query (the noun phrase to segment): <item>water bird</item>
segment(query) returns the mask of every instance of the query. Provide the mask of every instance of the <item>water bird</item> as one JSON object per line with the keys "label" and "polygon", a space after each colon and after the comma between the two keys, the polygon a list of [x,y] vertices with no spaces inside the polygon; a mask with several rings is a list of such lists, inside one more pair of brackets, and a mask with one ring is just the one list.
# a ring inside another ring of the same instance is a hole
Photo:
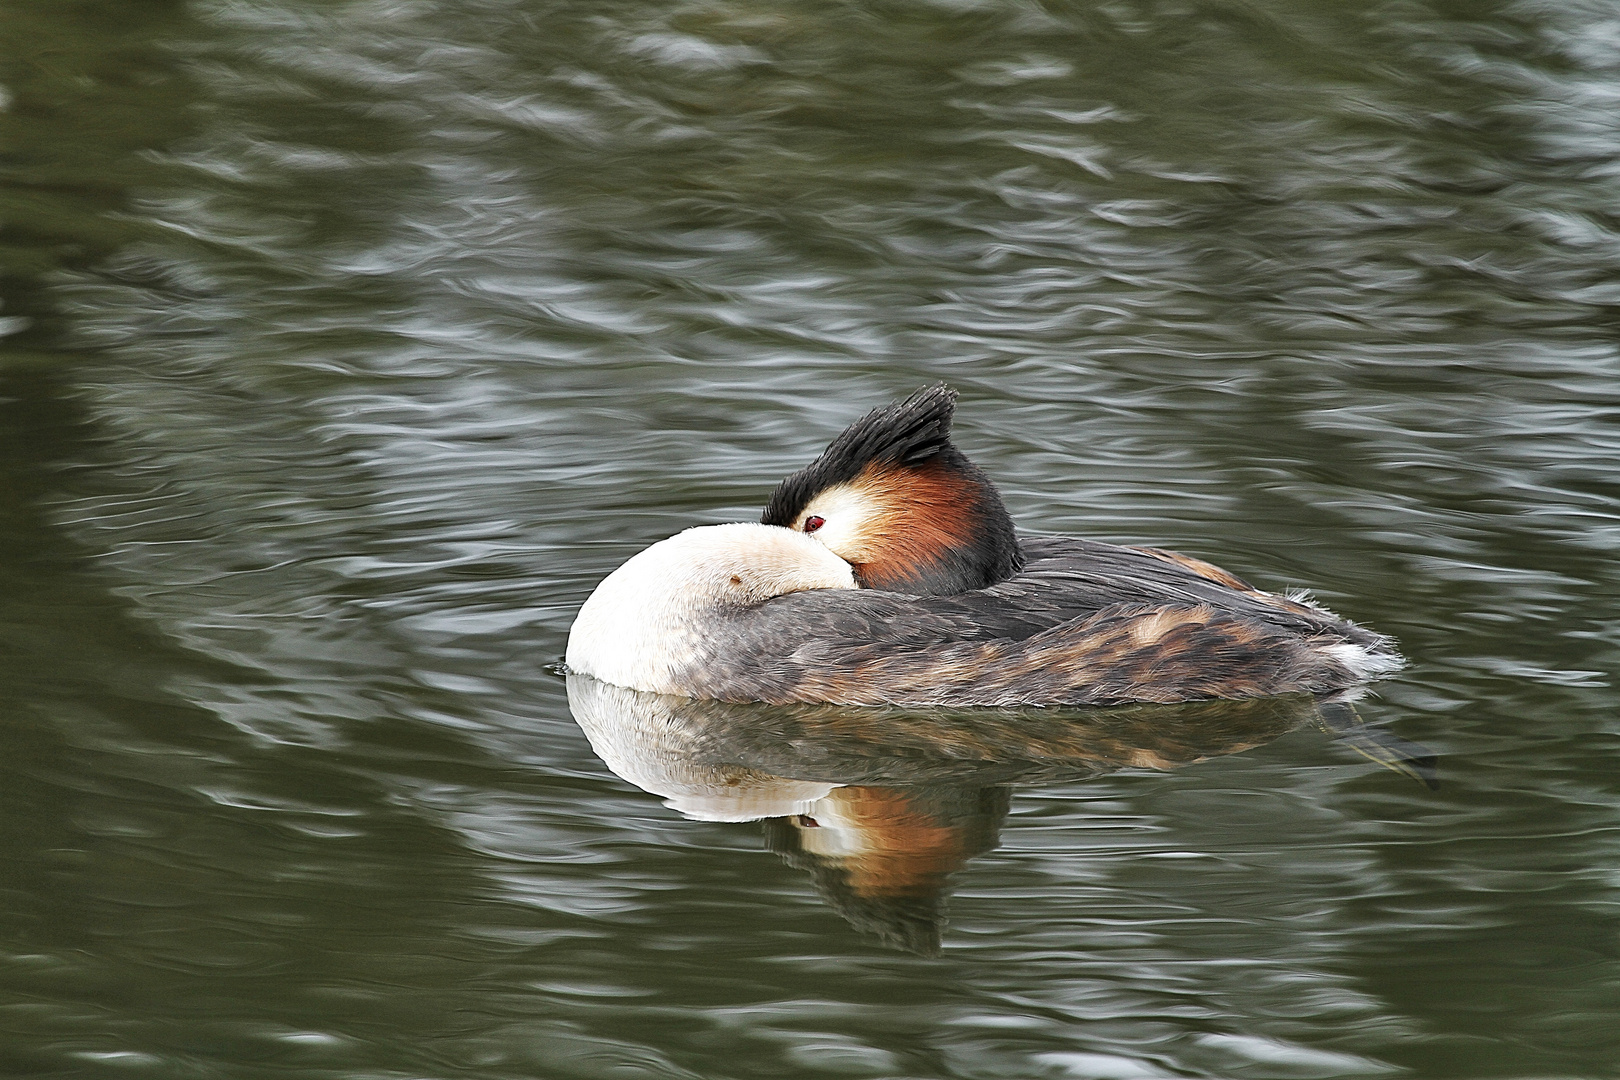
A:
{"label": "water bird", "polygon": [[583,605],[571,629],[565,659],[567,670],[637,690],[716,701],[921,706],[1063,706],[1253,698],[1287,693],[1346,694],[1404,664],[1389,638],[1356,625],[1297,594],[1268,593],[1201,559],[1157,548],[1121,546],[1075,537],[1019,537],[994,484],[950,440],[957,393],[940,383],[866,414],[838,436],[814,462],[780,482],[759,521],[694,527],[639,552],[604,579]]}

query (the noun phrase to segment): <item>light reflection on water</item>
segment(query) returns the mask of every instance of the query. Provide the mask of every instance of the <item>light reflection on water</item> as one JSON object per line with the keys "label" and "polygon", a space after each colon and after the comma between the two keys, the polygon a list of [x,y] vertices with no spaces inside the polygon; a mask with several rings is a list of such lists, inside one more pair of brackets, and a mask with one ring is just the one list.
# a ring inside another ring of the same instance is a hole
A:
{"label": "light reflection on water", "polygon": [[[1598,1076],[1613,1071],[1615,995],[1615,517],[1617,22],[1605,5],[768,4],[246,3],[130,7],[115,20],[0,13],[4,61],[4,270],[0,602],[7,735],[2,1060],[24,1074],[426,1076]],[[958,441],[999,481],[1022,528],[1180,547],[1272,588],[1308,586],[1338,612],[1398,637],[1414,666],[1361,708],[1369,723],[1442,752],[1440,792],[1369,765],[1309,724],[1169,772],[1132,769],[930,804],[932,820],[966,820],[941,956],[906,956],[859,934],[815,894],[842,881],[780,825],[685,820],[605,768],[549,674],[579,600],[628,554],[691,523],[754,518],[771,486],[863,410],[941,377],[963,389]]]}

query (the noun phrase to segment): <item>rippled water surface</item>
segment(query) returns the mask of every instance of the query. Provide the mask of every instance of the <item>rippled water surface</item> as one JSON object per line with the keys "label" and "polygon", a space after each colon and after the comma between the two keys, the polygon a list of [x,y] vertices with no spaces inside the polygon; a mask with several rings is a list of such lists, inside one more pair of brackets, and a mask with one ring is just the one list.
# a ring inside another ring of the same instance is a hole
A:
{"label": "rippled water surface", "polygon": [[[16,1076],[697,1078],[1612,1077],[1620,1070],[1620,726],[1616,689],[1620,441],[1620,8],[1600,2],[1065,0],[547,2],[543,0],[0,0],[0,724],[0,1071]],[[957,441],[998,480],[1021,528],[1180,548],[1272,588],[1304,586],[1341,613],[1398,637],[1412,664],[1337,728],[1297,701],[1247,710],[939,719],[954,735],[915,718],[624,710],[548,672],[583,596],[628,554],[689,524],[755,518],[772,486],[863,411],[940,378],[962,390]],[[1356,753],[1397,738],[1439,754],[1438,791]]]}

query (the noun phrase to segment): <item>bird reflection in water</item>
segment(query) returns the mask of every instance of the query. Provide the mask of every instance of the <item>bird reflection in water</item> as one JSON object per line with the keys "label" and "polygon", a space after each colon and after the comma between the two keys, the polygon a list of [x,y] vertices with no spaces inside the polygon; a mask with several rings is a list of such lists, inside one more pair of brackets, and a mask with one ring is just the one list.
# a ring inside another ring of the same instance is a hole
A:
{"label": "bird reflection in water", "polygon": [[701,701],[629,690],[579,675],[567,676],[570,708],[594,749],[613,772],[691,819],[714,821],[764,820],[768,848],[812,876],[821,894],[852,925],[892,946],[928,956],[938,953],[949,876],[972,858],[996,847],[1013,787],[1088,778],[1126,767],[1168,770],[1259,746],[1305,724],[1316,724],[1371,760],[1435,787],[1435,759],[1424,749],[1362,723],[1348,702],[1315,700],[1309,695],[1081,710],[1033,709],[920,710],[806,705],[778,706]]}
{"label": "bird reflection in water", "polygon": [[1010,803],[1011,787],[928,786],[903,788],[860,785],[834,789],[807,814],[765,819],[766,845],[793,866],[810,872],[821,895],[855,928],[897,948],[925,955],[937,955],[945,919],[944,902],[949,876],[973,857],[995,848]]}

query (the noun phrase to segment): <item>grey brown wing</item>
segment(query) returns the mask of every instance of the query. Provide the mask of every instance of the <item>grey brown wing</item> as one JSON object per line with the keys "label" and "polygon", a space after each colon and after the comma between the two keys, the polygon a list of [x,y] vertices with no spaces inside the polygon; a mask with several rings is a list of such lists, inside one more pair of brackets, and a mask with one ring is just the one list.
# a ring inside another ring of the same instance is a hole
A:
{"label": "grey brown wing", "polygon": [[1116,604],[1176,605],[1204,604],[1242,618],[1251,618],[1294,633],[1330,633],[1356,645],[1376,646],[1386,639],[1317,606],[1258,589],[1214,565],[1182,554],[1154,549],[1124,547],[1068,537],[1049,537],[1025,540],[1026,570],[1003,584],[1042,596],[1047,604],[1061,604],[1076,614],[1099,611]]}
{"label": "grey brown wing", "polygon": [[1022,639],[951,633],[947,620],[911,612],[865,613],[856,619],[833,603],[836,593],[807,593],[788,605],[775,600],[754,609],[714,642],[702,671],[686,677],[708,697],[781,703],[829,702],[853,705],[1102,705],[1136,701],[1170,702],[1337,690],[1360,681],[1327,646],[1342,640],[1332,636],[1305,637],[1208,607],[1120,605],[1064,622]]}
{"label": "grey brown wing", "polygon": [[1251,589],[1236,590],[1182,563],[1133,549],[1068,538],[1026,541],[1026,570],[990,588],[946,596],[917,596],[869,590],[832,590],[795,593],[734,611],[706,632],[683,679],[696,696],[735,701],[828,701],[852,704],[1100,704],[1121,701],[1174,701],[1339,689],[1359,680],[1323,647],[1347,643],[1394,658],[1387,639],[1315,608]]}
{"label": "grey brown wing", "polygon": [[727,611],[696,640],[690,665],[679,674],[680,684],[692,687],[693,696],[718,700],[776,702],[834,700],[804,696],[793,688],[812,684],[816,673],[832,669],[855,673],[870,654],[919,655],[951,643],[991,638],[994,632],[975,624],[968,614],[958,611],[934,611],[921,602],[928,598],[870,590],[812,590],[776,597],[763,603]]}

